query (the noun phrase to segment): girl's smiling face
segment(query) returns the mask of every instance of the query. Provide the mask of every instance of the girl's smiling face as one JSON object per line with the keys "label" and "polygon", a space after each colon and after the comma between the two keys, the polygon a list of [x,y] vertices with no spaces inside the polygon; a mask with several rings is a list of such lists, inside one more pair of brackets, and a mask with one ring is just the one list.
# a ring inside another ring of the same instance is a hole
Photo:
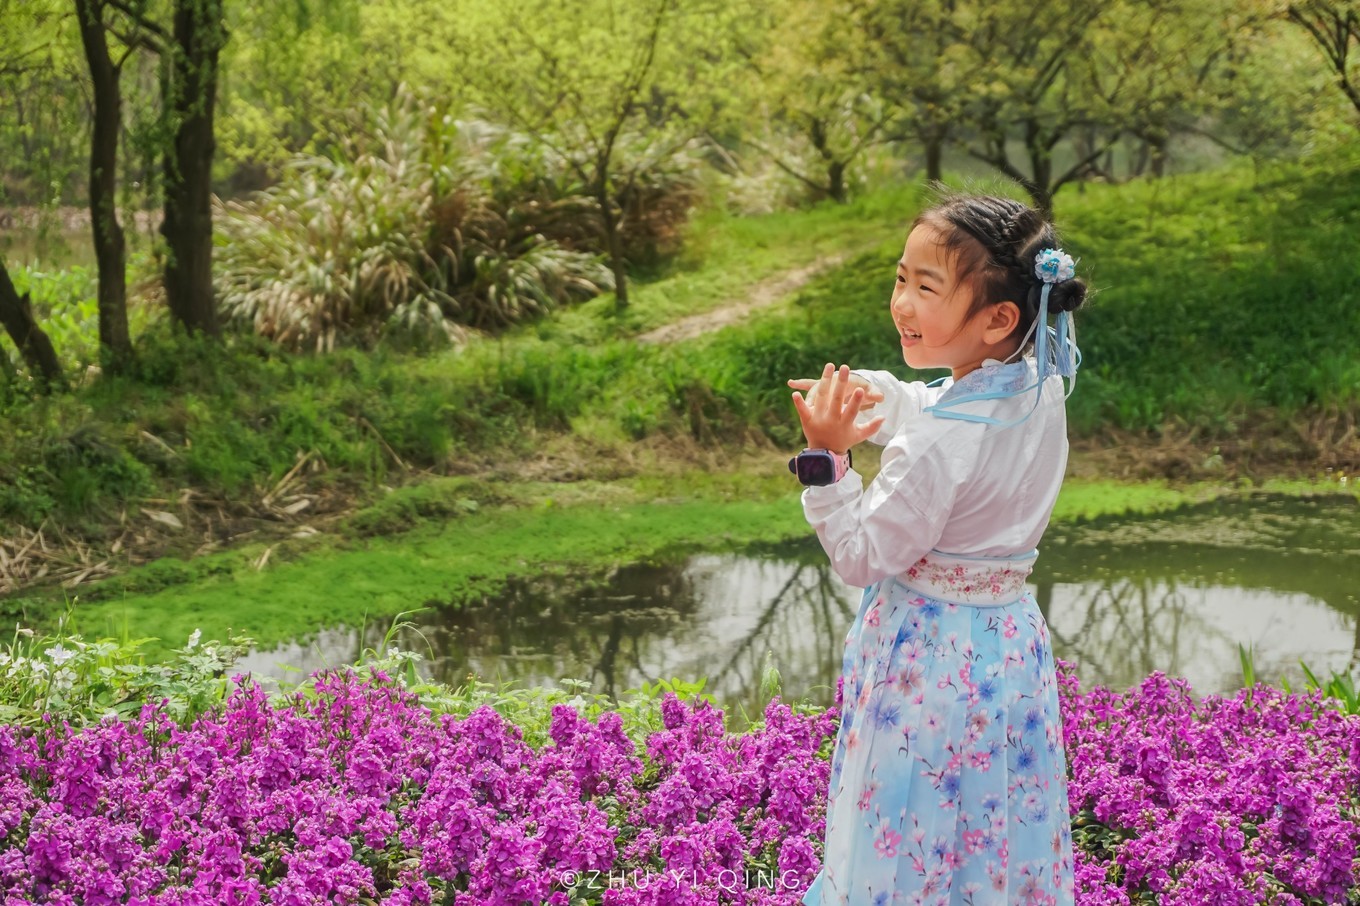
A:
{"label": "girl's smiling face", "polygon": [[[898,269],[890,306],[891,314],[898,331],[906,364],[915,369],[950,368],[956,380],[980,366],[986,358],[1005,357],[1011,350],[1004,349],[1004,342],[1019,315],[1018,308],[1012,303],[999,303],[969,317],[974,294],[967,282],[959,279],[954,258],[944,246],[940,231],[926,222],[911,230]],[[1015,311],[1011,319],[1004,309],[1007,305]]]}

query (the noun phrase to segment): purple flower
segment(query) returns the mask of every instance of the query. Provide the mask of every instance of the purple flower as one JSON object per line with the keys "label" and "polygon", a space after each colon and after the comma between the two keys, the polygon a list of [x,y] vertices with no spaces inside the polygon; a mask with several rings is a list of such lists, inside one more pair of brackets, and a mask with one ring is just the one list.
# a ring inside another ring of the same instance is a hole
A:
{"label": "purple flower", "polygon": [[[836,710],[801,714],[776,700],[751,732],[728,734],[721,709],[667,695],[656,705],[662,729],[633,740],[615,711],[592,721],[566,705],[542,713],[543,734],[526,733],[486,706],[463,716],[435,714],[390,680],[341,671],[317,675],[303,692],[277,702],[242,680],[222,707],[184,728],[154,705],[134,719],[76,730],[50,721],[39,730],[0,726],[0,896],[3,902],[151,906],[384,903],[396,906],[569,904],[570,879],[628,877],[618,889],[585,891],[609,906],[793,906],[819,868]],[[1156,674],[1129,692],[1082,688],[1066,668],[1059,675],[1076,849],[1077,902],[1084,906],[1126,906],[1155,897],[1161,905],[1340,902],[1356,896],[1360,787],[1360,718],[1348,717],[1316,696],[1287,695],[1262,687],[1233,696],[1196,699],[1184,683]],[[756,871],[799,885],[752,889],[730,882]],[[952,796],[960,775],[949,771],[940,784]]]}

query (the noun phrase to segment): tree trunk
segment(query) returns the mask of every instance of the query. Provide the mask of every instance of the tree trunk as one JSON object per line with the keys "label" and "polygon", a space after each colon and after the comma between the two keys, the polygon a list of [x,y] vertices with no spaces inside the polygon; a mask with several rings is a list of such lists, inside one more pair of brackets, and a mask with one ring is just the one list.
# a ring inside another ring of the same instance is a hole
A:
{"label": "tree trunk", "polygon": [[164,278],[171,315],[187,330],[214,336],[220,332],[212,283],[211,165],[215,149],[214,118],[218,55],[226,39],[221,0],[175,0],[169,110],[176,129],[172,145],[166,153],[164,218],[161,228],[169,249]]}
{"label": "tree trunk", "polygon": [[830,198],[838,203],[844,203],[847,199],[847,192],[845,181],[846,162],[841,161],[832,161],[828,166],[828,194]]}
{"label": "tree trunk", "polygon": [[1139,143],[1137,153],[1131,156],[1129,167],[1129,178],[1139,178],[1145,171],[1149,162],[1150,150],[1150,144],[1145,137]]}
{"label": "tree trunk", "polygon": [[1028,183],[1025,187],[1033,202],[1034,206],[1045,219],[1051,222],[1054,216],[1054,201],[1052,192],[1044,185],[1036,183]]}
{"label": "tree trunk", "polygon": [[623,251],[618,219],[615,214],[614,207],[607,185],[602,178],[596,192],[596,200],[600,209],[601,219],[605,234],[606,250],[615,283],[616,311],[621,313],[629,306],[628,289],[628,280]]}
{"label": "tree trunk", "polygon": [[925,179],[929,182],[940,182],[943,178],[943,153],[950,129],[949,122],[931,117],[923,122],[917,134],[923,146],[925,158]]}
{"label": "tree trunk", "polygon": [[127,314],[125,237],[117,218],[116,199],[117,160],[121,115],[120,68],[113,63],[108,50],[100,0],[75,0],[82,42],[90,71],[94,96],[94,117],[89,168],[89,199],[94,246],[98,270],[98,313],[100,344],[104,352],[106,365],[113,371],[121,370],[131,359],[132,353]]}
{"label": "tree trunk", "polygon": [[1168,149],[1169,142],[1165,134],[1159,134],[1148,142],[1151,152],[1151,166],[1154,177],[1161,178],[1165,176],[1167,162],[1169,158]]}
{"label": "tree trunk", "polygon": [[942,180],[943,137],[932,131],[924,137],[925,167],[925,177],[927,181],[938,182]]}
{"label": "tree trunk", "polygon": [[1360,24],[1354,11],[1339,3],[1318,2],[1305,4],[1292,2],[1287,8],[1288,19],[1306,29],[1326,57],[1337,77],[1338,85],[1356,110],[1360,113],[1360,86],[1350,80],[1349,54],[1351,42],[1360,37]]}
{"label": "tree trunk", "polygon": [[4,265],[0,261],[0,320],[31,370],[44,382],[49,385],[63,384],[60,365],[51,341],[37,324],[32,314],[29,294],[19,295]]}
{"label": "tree trunk", "polygon": [[810,122],[808,133],[811,144],[827,167],[825,185],[819,188],[825,196],[838,203],[843,203],[846,199],[845,174],[849,162],[838,160],[830,145],[829,134],[825,121],[820,119],[814,119]]}
{"label": "tree trunk", "polygon": [[1030,129],[1027,135],[1027,143],[1031,166],[1031,178],[1021,182],[1025,189],[1030,194],[1035,206],[1046,219],[1051,221],[1053,217],[1053,194],[1052,190],[1053,172],[1051,153],[1042,146],[1042,141],[1036,129]]}
{"label": "tree trunk", "polygon": [[1053,195],[1051,186],[1052,170],[1051,161],[1042,149],[1037,124],[1030,122],[1027,126],[1025,144],[1032,166],[1032,175],[1024,172],[1011,161],[1007,147],[1007,132],[993,120],[981,123],[984,140],[983,150],[967,148],[970,155],[995,167],[1004,175],[1019,184],[1030,196],[1035,208],[1051,221]]}

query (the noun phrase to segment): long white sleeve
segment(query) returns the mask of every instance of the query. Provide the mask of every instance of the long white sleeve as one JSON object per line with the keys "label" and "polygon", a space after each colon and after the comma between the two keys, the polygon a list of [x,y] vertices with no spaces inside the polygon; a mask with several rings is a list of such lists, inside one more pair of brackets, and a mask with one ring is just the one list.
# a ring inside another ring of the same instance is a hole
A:
{"label": "long white sleeve", "polygon": [[[951,389],[898,381],[889,372],[856,372],[885,394],[877,409],[889,419],[877,437],[884,445],[879,475],[867,486],[853,469],[837,484],[804,490],[803,509],[837,573],[849,584],[864,586],[904,571],[932,549],[955,555],[1001,557],[1032,551],[1041,539],[1060,487],[1067,458],[1066,421],[1062,381],[1050,377],[1037,407],[1029,393],[1000,397],[986,396],[969,404],[969,410],[1007,424],[1025,418],[1012,428],[940,417],[925,411]],[[960,393],[1029,387],[1036,378],[1032,359],[1011,365],[990,361],[965,378]]]}
{"label": "long white sleeve", "polygon": [[850,585],[864,586],[906,570],[938,544],[960,492],[972,475],[983,425],[955,421],[949,422],[919,415],[885,447],[880,472],[866,489],[861,476],[852,470],[836,484],[806,489],[803,495],[804,511],[838,575]]}
{"label": "long white sleeve", "polygon": [[884,396],[883,400],[865,411],[860,418],[864,422],[880,416],[884,417],[884,423],[868,441],[884,447],[901,428],[907,418],[920,414],[924,406],[928,404],[930,394],[925,382],[903,382],[887,371],[856,370],[851,373],[862,378]]}

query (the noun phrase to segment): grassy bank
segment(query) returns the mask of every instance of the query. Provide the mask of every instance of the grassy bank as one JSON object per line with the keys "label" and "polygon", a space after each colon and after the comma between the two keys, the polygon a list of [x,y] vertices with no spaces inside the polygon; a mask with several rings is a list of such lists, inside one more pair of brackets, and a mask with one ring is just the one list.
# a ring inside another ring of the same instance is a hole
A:
{"label": "grassy bank", "polygon": [[[780,456],[773,455],[729,473],[691,472],[614,482],[524,483],[502,487],[496,502],[479,502],[477,484],[464,479],[440,479],[389,494],[381,502],[357,512],[327,537],[250,545],[189,560],[164,558],[83,590],[69,611],[75,628],[88,636],[157,637],[173,648],[197,628],[210,638],[245,633],[265,645],[307,635],[325,626],[390,621],[397,613],[428,605],[467,605],[491,601],[513,579],[548,577],[567,585],[588,583],[614,566],[697,551],[731,550],[807,537],[811,534]],[[1062,523],[1116,513],[1160,511],[1225,492],[1221,487],[1074,481],[1065,488],[1054,517]],[[24,601],[30,619],[57,611],[51,598]]]}
{"label": "grassy bank", "polygon": [[[296,465],[299,453],[311,453],[310,487],[375,488],[382,480],[398,480],[411,469],[468,470],[493,459],[530,454],[542,444],[538,434],[568,432],[585,409],[610,394],[610,382],[642,383],[667,355],[662,349],[635,344],[630,337],[678,318],[744,300],[757,287],[791,269],[860,253],[900,227],[901,211],[913,207],[916,189],[903,185],[855,203],[747,219],[712,211],[697,219],[684,254],[637,281],[632,308],[617,314],[610,295],[499,337],[481,337],[443,355],[424,357],[348,349],[324,356],[289,355],[266,343],[238,337],[223,347],[176,338],[153,326],[143,338],[137,364],[126,376],[78,379],[71,392],[49,396],[22,395],[0,380],[0,410],[12,430],[0,437],[0,521],[35,526],[48,517],[78,528],[84,516],[101,525],[115,502],[167,496],[184,488],[225,503],[262,496]],[[635,408],[614,398],[606,416],[617,432],[638,437],[674,425],[660,415],[654,388]],[[58,300],[94,293],[88,280],[78,286],[65,282],[32,287],[38,308],[61,320]]]}
{"label": "grassy bank", "polygon": [[[299,357],[244,338],[220,348],[150,333],[130,374],[90,379],[67,393],[44,398],[13,394],[2,404],[8,428],[0,440],[0,536],[17,540],[9,551],[40,549],[32,529],[73,537],[97,575],[167,553],[206,553],[305,532],[343,530],[354,509],[384,498],[385,489],[452,475],[476,476],[473,503],[506,495],[522,482],[630,481],[699,457],[722,463],[737,450],[792,450],[800,440],[783,381],[835,358],[866,367],[897,367],[900,358],[885,315],[892,268],[919,192],[905,185],[852,204],[750,219],[712,213],[699,218],[686,255],[638,281],[633,308],[618,316],[609,298],[442,354],[416,358],[381,349]],[[1353,430],[1360,403],[1360,363],[1353,338],[1360,334],[1360,160],[1246,167],[1121,186],[1095,186],[1059,198],[1059,220],[1098,293],[1079,323],[1086,364],[1070,404],[1073,439],[1088,450],[1170,450],[1163,471],[1186,478],[1357,471],[1360,445]],[[721,330],[671,344],[639,343],[635,336],[661,324],[747,299],[791,271],[843,256],[846,262],[808,278],[802,289]],[[81,578],[83,560],[62,574],[63,582]]]}
{"label": "grassy bank", "polygon": [[[1272,449],[1277,464],[1295,457],[1354,467],[1357,449],[1352,429],[1360,402],[1360,356],[1355,355],[1360,319],[1360,161],[1307,168],[1296,166],[1255,173],[1245,168],[1121,186],[1094,186],[1060,200],[1058,213],[1065,243],[1096,290],[1091,303],[1077,318],[1085,365],[1070,405],[1072,435],[1079,438],[1099,437],[1113,430],[1155,441],[1164,433],[1193,433],[1208,452],[1214,446],[1268,466]],[[756,422],[785,408],[781,378],[832,358],[870,367],[900,367],[900,353],[889,332],[886,304],[894,261],[901,249],[897,237],[886,237],[882,248],[816,282],[801,296],[795,313],[763,318],[746,329],[717,335],[692,356],[705,382],[731,409]]]}

